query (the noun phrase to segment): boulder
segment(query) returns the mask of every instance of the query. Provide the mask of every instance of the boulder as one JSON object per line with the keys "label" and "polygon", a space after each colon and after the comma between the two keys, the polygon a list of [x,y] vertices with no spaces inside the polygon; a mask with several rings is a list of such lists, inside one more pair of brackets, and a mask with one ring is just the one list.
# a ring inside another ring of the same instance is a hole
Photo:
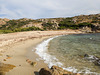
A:
{"label": "boulder", "polygon": [[92,55],[85,54],[84,57],[86,59],[94,63],[95,65],[100,66],[100,57],[99,57]]}
{"label": "boulder", "polygon": [[49,69],[45,68],[41,68],[40,72],[39,70],[39,75],[52,75],[51,71]]}
{"label": "boulder", "polygon": [[51,67],[52,75],[63,75],[68,73],[68,72],[57,66],[53,66]]}
{"label": "boulder", "polygon": [[45,68],[43,68],[39,71],[39,75],[80,75],[80,74],[69,72],[65,70],[64,70],[61,68],[57,66],[53,66],[49,69]]}
{"label": "boulder", "polygon": [[5,75],[5,73],[4,72],[0,72],[0,75]]}

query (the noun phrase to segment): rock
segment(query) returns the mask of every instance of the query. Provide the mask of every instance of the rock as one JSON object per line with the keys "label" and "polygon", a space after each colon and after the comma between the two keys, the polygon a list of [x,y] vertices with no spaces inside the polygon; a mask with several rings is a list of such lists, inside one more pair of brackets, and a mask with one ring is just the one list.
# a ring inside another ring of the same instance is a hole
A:
{"label": "rock", "polygon": [[5,73],[4,72],[0,72],[0,75],[5,75]]}
{"label": "rock", "polygon": [[49,69],[45,68],[41,68],[40,72],[39,70],[39,75],[52,75],[52,73]]}
{"label": "rock", "polygon": [[100,59],[96,60],[93,62],[93,63],[98,66],[100,66]]}
{"label": "rock", "polygon": [[33,62],[28,59],[25,61],[31,64]]}
{"label": "rock", "polygon": [[25,61],[28,62],[30,60],[28,59]]}
{"label": "rock", "polygon": [[33,61],[28,61],[28,63],[31,63]]}
{"label": "rock", "polygon": [[11,59],[12,55],[6,55],[7,58],[5,59]]}
{"label": "rock", "polygon": [[8,57],[12,57],[12,55],[5,55]]}
{"label": "rock", "polygon": [[36,62],[32,62],[31,60],[27,59],[26,62],[27,62],[31,65],[34,66],[38,63]]}
{"label": "rock", "polygon": [[87,54],[85,54],[84,57],[89,57],[89,55]]}
{"label": "rock", "polygon": [[51,69],[43,68],[39,71],[39,75],[81,75],[79,73],[75,73],[69,72],[65,70],[64,70],[61,68],[57,66],[52,66]]}
{"label": "rock", "polygon": [[57,66],[53,66],[51,67],[52,73],[54,75],[62,75],[68,73],[68,72]]}
{"label": "rock", "polygon": [[11,57],[7,57],[6,59],[11,59]]}
{"label": "rock", "polygon": [[85,53],[84,58],[94,63],[95,65],[100,66],[100,58],[96,56],[86,54]]}
{"label": "rock", "polygon": [[33,66],[34,66],[38,63],[36,62],[31,62],[30,64]]}
{"label": "rock", "polygon": [[6,59],[3,60],[6,61]]}

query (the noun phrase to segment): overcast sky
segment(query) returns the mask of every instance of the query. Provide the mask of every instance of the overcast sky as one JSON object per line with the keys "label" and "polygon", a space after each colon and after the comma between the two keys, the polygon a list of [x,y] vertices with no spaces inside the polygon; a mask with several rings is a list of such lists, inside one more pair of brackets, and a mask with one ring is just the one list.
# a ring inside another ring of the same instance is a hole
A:
{"label": "overcast sky", "polygon": [[47,18],[62,17],[67,17],[79,15],[84,14],[95,14],[100,13],[100,0],[0,0],[0,18],[7,18],[12,19],[27,18],[37,19],[40,18]]}

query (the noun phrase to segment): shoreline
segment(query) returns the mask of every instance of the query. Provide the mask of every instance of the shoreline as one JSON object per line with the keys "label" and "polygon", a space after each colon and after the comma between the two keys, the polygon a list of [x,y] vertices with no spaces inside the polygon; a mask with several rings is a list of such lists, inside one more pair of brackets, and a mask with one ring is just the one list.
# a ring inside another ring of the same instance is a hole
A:
{"label": "shoreline", "polygon": [[[17,57],[15,58],[15,57],[12,57],[12,61],[14,64],[13,65],[17,66],[12,70],[5,75],[18,75],[18,74],[15,74],[19,72],[19,75],[28,75],[29,73],[30,75],[39,75],[34,73],[38,73],[39,69],[41,69],[42,67],[48,68],[47,64],[45,64],[43,60],[39,60],[38,62],[37,59],[41,58],[34,51],[31,50],[35,50],[35,47],[44,40],[50,37],[36,38],[35,39],[29,39],[29,40],[15,44],[18,44],[13,47],[13,48],[16,48],[15,50],[16,51],[16,53],[18,53],[18,54],[16,54],[14,56],[17,55]],[[32,61],[32,62],[36,62],[36,65],[35,66],[30,65],[30,63],[26,62],[27,59],[29,59],[30,61]],[[23,46],[19,47],[19,49],[21,50],[21,49],[25,51],[22,51],[22,52],[21,51],[16,51],[16,50],[18,50],[18,48],[16,48],[17,47],[21,45],[23,45]],[[18,52],[21,52],[21,54],[19,55],[19,57],[18,57],[18,54],[19,54]],[[20,67],[19,65],[21,65]],[[34,42],[36,42],[34,43]],[[24,48],[23,47],[24,46]],[[21,58],[21,57],[23,57]],[[15,60],[15,59],[17,59]],[[17,61],[19,61],[17,62]],[[13,59],[14,58],[14,59]],[[18,58],[19,58],[19,59]],[[14,60],[14,61],[13,61]],[[10,61],[11,62],[11,61]],[[16,62],[16,63],[15,62]],[[18,63],[19,62],[19,63]],[[20,63],[21,62],[21,63]],[[17,67],[17,68],[16,68]]]}
{"label": "shoreline", "polygon": [[[35,47],[44,40],[57,35],[61,35],[72,34],[78,34],[82,32],[70,31],[46,31],[47,32],[41,31],[35,31],[34,34],[36,36],[30,35],[32,36],[28,35],[30,36],[26,35],[31,33],[32,34],[34,33],[32,32],[23,32],[17,33],[6,34],[1,34],[0,36],[4,35],[6,36],[8,35],[9,35],[12,36],[12,38],[11,36],[9,40],[9,37],[9,36],[8,37],[8,38],[6,37],[5,37],[8,44],[8,41],[10,40],[10,44],[6,45],[4,45],[4,46],[0,48],[1,49],[0,54],[1,54],[0,59],[2,63],[15,65],[16,67],[8,72],[6,72],[6,75],[29,75],[27,74],[34,75],[38,75],[38,71],[42,68],[48,68],[47,64],[45,64],[43,60],[39,60],[39,61],[36,59],[41,58],[33,51],[32,50],[32,49],[35,50]],[[31,61],[36,62],[36,65],[35,66],[29,65],[31,64],[25,61],[28,59]],[[11,56],[11,58],[7,59],[6,58],[7,58],[7,55]],[[11,40],[13,40],[15,41],[11,43]],[[7,60],[5,62],[4,60],[5,58]],[[17,39],[16,38],[16,34],[17,34],[18,38],[17,36]],[[23,34],[25,35],[21,35],[20,34]],[[18,41],[16,42],[17,41],[15,40],[20,40]],[[4,42],[3,41],[0,41],[0,42]],[[4,40],[5,44],[6,42]],[[20,36],[19,38],[19,34],[20,35]],[[25,38],[22,38],[23,37]]]}
{"label": "shoreline", "polygon": [[[57,66],[61,66],[63,64],[59,61],[58,60],[55,56],[51,56],[48,52],[48,46],[50,41],[58,37],[62,36],[64,35],[57,35],[59,36],[54,36],[47,39],[38,44],[35,49],[36,49],[35,53],[39,55],[40,58],[44,60],[44,63],[46,63],[50,69],[53,65]],[[49,59],[50,59],[50,60],[49,61]],[[57,62],[54,62],[55,61]]]}

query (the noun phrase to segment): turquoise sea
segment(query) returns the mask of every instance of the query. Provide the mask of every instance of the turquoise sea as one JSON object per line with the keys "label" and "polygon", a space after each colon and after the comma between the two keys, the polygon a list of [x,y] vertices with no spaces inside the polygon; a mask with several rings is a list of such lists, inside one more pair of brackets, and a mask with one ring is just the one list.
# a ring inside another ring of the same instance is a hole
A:
{"label": "turquoise sea", "polygon": [[[97,33],[93,34],[78,34],[68,35],[60,36],[52,38],[49,39],[45,41],[38,46],[36,50],[38,51],[36,53],[40,55],[41,58],[45,60],[45,64],[46,62],[49,66],[56,65],[62,67],[67,70],[72,71],[70,72],[89,73],[98,74],[100,75],[100,66],[99,62],[97,62],[100,57],[100,33]],[[98,63],[97,65],[95,62],[95,61]]]}
{"label": "turquoise sea", "polygon": [[95,64],[91,61],[92,59],[91,60],[85,59],[84,55],[86,54],[89,55],[94,56],[100,58],[100,33],[95,33],[97,34],[80,34],[68,35],[62,36],[55,38],[54,39],[50,41],[48,49],[49,54],[55,56],[62,64],[63,62],[63,66],[67,68],[68,67],[73,67],[79,70],[77,71],[80,72],[80,71],[83,72],[83,73],[88,71],[93,72],[100,73],[100,65],[97,65]]}

